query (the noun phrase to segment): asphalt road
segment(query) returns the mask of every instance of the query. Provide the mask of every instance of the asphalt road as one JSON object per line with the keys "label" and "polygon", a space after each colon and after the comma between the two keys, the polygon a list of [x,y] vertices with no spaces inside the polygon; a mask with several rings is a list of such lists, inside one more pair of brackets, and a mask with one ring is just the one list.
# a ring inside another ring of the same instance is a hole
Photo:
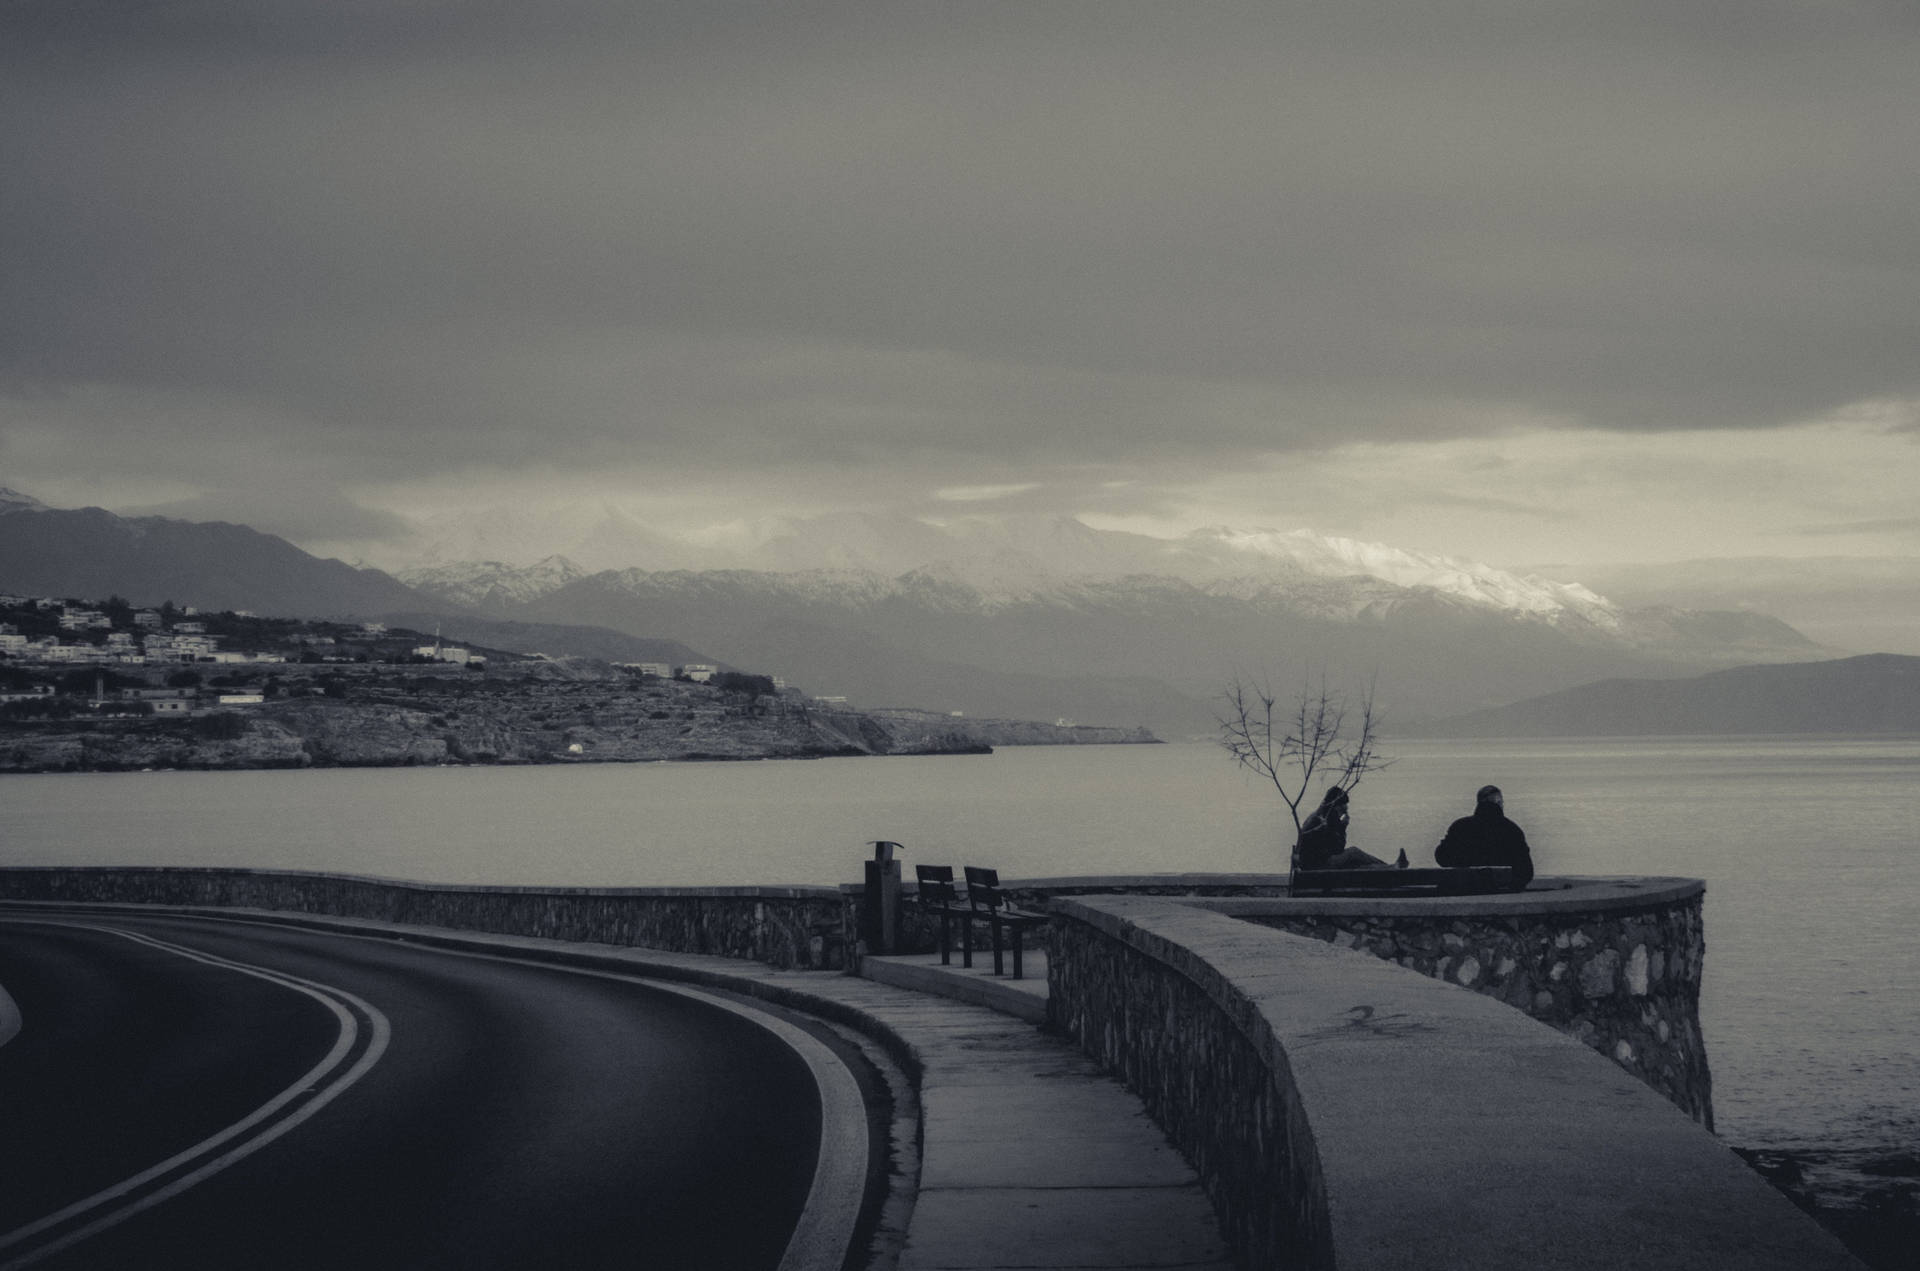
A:
{"label": "asphalt road", "polygon": [[[804,1261],[788,1247],[821,1238],[816,1162],[843,1155],[819,1146],[848,1143],[845,1096],[836,1104],[818,1058],[743,1012],[641,982],[298,929],[178,918],[0,913],[0,980],[18,1004],[22,1028],[0,1055],[0,1268],[461,1268],[771,1269]],[[862,1156],[852,1183],[855,1208],[867,1164]],[[868,1127],[858,1115],[858,1153],[864,1153]]]}

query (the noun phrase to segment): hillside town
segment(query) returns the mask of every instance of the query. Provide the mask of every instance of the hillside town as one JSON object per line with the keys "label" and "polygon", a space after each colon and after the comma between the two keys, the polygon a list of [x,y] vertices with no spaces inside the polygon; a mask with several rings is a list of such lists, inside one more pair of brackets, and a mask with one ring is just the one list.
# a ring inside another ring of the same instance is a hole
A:
{"label": "hillside town", "polygon": [[205,612],[171,604],[145,609],[125,602],[0,594],[0,772],[502,763],[606,762],[982,752],[997,744],[1075,744],[1153,741],[1144,731],[969,719],[920,710],[855,711],[839,696],[811,696],[776,676],[740,672],[715,663],[615,662],[481,647],[383,623],[288,619],[237,611]]}
{"label": "hillside town", "polygon": [[[192,605],[137,608],[116,597],[104,602],[0,593],[0,705],[47,705],[64,698],[80,701],[96,712],[107,706],[138,707],[145,714],[185,713],[200,708],[257,704],[291,686],[295,696],[317,666],[365,676],[398,666],[484,670],[490,662],[512,665],[554,661],[548,657],[466,647],[378,622],[356,623],[265,618],[244,610],[203,614]],[[629,675],[707,684],[726,673],[718,663],[640,661],[608,664]],[[266,676],[224,668],[288,668]],[[788,688],[782,676],[764,677],[774,693]],[[92,668],[93,676],[66,674],[68,668]],[[6,712],[13,719],[37,713],[29,709]]]}
{"label": "hillside town", "polygon": [[204,614],[189,606],[136,607],[117,597],[102,602],[0,594],[0,718],[15,721],[84,711],[97,716],[189,714],[198,710],[259,704],[291,687],[301,688],[317,667],[348,668],[430,664],[482,668],[488,656],[377,623],[310,622],[265,618],[243,610]]}

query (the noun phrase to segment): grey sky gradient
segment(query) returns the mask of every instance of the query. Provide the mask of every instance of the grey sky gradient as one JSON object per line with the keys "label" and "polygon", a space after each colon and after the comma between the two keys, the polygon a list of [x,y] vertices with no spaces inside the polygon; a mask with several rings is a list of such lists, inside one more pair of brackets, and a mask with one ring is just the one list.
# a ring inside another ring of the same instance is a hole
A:
{"label": "grey sky gradient", "polygon": [[[881,498],[936,507],[940,488],[1007,485],[1017,509],[1190,523],[1242,519],[1419,537],[1425,550],[1630,559],[1594,517],[1616,472],[1607,435],[1642,437],[1648,456],[1692,455],[1691,488],[1728,501],[1806,491],[1784,524],[1899,528],[1897,507],[1855,506],[1796,476],[1790,444],[1766,451],[1764,476],[1687,437],[1804,433],[1809,464],[1836,415],[1875,468],[1911,466],[1920,387],[1920,8],[1905,3],[1483,2],[1272,4],[792,4],[279,0],[0,0],[0,477],[51,499],[175,505],[329,542],[396,540],[405,514],[484,486],[506,499],[631,498],[690,524],[749,506],[823,510]],[[1565,489],[1538,463],[1448,479],[1432,448],[1498,465],[1511,440],[1564,437]],[[1373,446],[1381,481],[1342,500],[1291,497],[1301,485],[1363,470],[1352,448]],[[1710,536],[1668,552],[1675,560],[1725,548]]]}

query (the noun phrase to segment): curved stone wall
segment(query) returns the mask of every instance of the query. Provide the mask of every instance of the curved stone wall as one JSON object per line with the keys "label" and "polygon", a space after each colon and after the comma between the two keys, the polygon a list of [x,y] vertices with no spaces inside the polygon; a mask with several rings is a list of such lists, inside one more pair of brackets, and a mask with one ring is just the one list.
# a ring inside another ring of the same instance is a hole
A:
{"label": "curved stone wall", "polygon": [[1705,946],[1701,910],[1704,885],[1695,880],[1670,878],[1540,879],[1527,892],[1478,897],[1403,899],[1326,899],[1220,903],[1212,907],[1238,918],[1357,950],[1488,996],[1552,1025],[1605,1055],[1712,1129],[1711,1076],[1698,1016]]}
{"label": "curved stone wall", "polygon": [[746,958],[784,968],[842,969],[847,963],[841,892],[834,887],[570,888],[444,885],[335,874],[220,868],[0,868],[0,899],[265,909]]}
{"label": "curved stone wall", "polygon": [[1132,1087],[1200,1174],[1245,1265],[1366,1271],[1431,1267],[1691,1270],[1736,1265],[1754,1271],[1859,1268],[1834,1239],[1779,1195],[1701,1126],[1594,1050],[1489,996],[1354,951],[1219,912],[1231,902],[1090,896],[1053,901],[1049,978],[1051,1020]]}

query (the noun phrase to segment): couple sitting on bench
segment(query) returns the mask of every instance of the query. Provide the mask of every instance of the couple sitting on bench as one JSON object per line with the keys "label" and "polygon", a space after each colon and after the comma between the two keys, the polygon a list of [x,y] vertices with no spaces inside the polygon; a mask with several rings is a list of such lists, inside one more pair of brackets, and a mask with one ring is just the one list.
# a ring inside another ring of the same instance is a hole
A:
{"label": "couple sitting on bench", "polygon": [[[1497,786],[1485,785],[1477,792],[1475,813],[1452,822],[1434,854],[1438,865],[1449,868],[1504,867],[1512,869],[1512,889],[1523,890],[1534,875],[1529,845],[1521,828],[1504,815],[1502,794]],[[1303,825],[1294,852],[1295,871],[1407,869],[1408,862],[1404,849],[1392,865],[1346,843],[1350,798],[1346,789],[1336,786],[1328,789],[1321,803]]]}

